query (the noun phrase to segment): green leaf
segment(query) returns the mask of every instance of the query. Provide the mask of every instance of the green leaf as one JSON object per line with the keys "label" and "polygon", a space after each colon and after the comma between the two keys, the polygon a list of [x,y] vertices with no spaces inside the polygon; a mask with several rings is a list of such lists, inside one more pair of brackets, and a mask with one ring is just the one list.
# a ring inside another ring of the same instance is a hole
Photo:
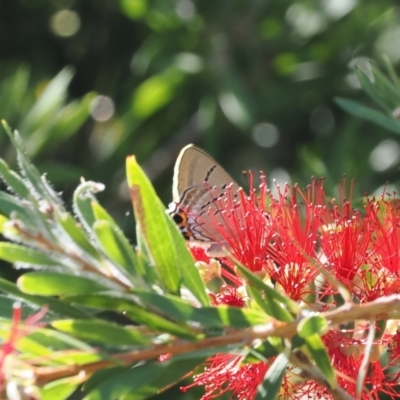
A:
{"label": "green leaf", "polygon": [[130,394],[129,399],[146,399],[158,393],[163,389],[172,385],[178,382],[199,365],[205,361],[205,357],[188,358],[174,357],[172,359],[162,362],[153,362],[126,370],[116,369],[109,371],[108,377],[104,371],[100,372],[101,378],[94,375],[83,388],[86,389],[94,386],[93,380],[97,385],[83,400],[108,400],[119,399],[125,395]]}
{"label": "green leaf", "polygon": [[195,339],[195,336],[190,329],[180,326],[173,322],[147,310],[137,304],[136,300],[133,299],[131,294],[124,294],[124,293],[108,291],[109,292],[94,293],[89,296],[79,296],[69,297],[69,301],[83,305],[86,307],[90,307],[102,310],[111,310],[123,313],[135,323],[147,326],[154,331],[164,333],[169,333],[187,339]]}
{"label": "green leaf", "polygon": [[42,125],[46,125],[46,122],[53,117],[56,112],[65,100],[67,93],[67,88],[74,75],[74,71],[71,67],[67,67],[62,70],[48,83],[38,99],[27,115],[24,120],[24,124],[22,127],[22,131],[31,132]]}
{"label": "green leaf", "polygon": [[297,329],[299,336],[305,339],[309,336],[316,334],[322,334],[326,333],[329,329],[327,321],[322,315],[313,315],[302,319],[298,325]]}
{"label": "green leaf", "polygon": [[40,151],[48,148],[66,140],[71,136],[78,133],[79,129],[89,116],[90,104],[92,102],[96,95],[95,93],[87,93],[87,94],[78,101],[78,100],[73,101],[61,108],[57,114],[56,119],[46,126],[42,125],[39,129],[34,132],[35,134],[30,137],[30,146],[29,146],[31,153],[37,154]]}
{"label": "green leaf", "polygon": [[37,198],[45,199],[51,203],[57,204],[61,209],[63,206],[61,201],[57,194],[49,187],[44,184],[39,172],[32,164],[24,152],[24,141],[16,130],[14,134],[4,120],[2,122],[3,126],[11,141],[17,151],[17,153],[19,164],[22,174],[26,179],[29,183],[31,187],[31,195],[33,195]]}
{"label": "green leaf", "polygon": [[22,203],[22,201],[11,195],[4,192],[0,192],[0,213],[9,217],[13,214],[13,215],[17,214],[19,216],[24,217],[24,219],[29,220],[32,216],[29,208],[25,207],[27,206]]}
{"label": "green leaf", "polygon": [[109,289],[109,288],[91,279],[79,276],[62,273],[46,272],[31,272],[25,274],[19,278],[17,282],[18,286],[24,293],[48,296],[63,296],[83,294],[88,294]]}
{"label": "green leaf", "polygon": [[[16,302],[16,299],[6,295],[0,293],[0,319],[8,320],[12,320],[14,306]],[[38,310],[33,310],[32,304],[28,304],[21,299],[19,300],[22,313],[22,319],[26,319],[29,315]]]}
{"label": "green leaf", "polygon": [[23,292],[14,284],[0,277],[0,290],[10,295],[14,298],[21,301],[40,307],[47,306],[49,310],[57,314],[65,317],[74,318],[87,318],[92,316],[70,305],[55,298],[38,296],[29,295]]}
{"label": "green leaf", "polygon": [[288,355],[284,352],[278,355],[272,364],[269,366],[263,382],[258,388],[258,392],[255,398],[257,400],[262,399],[266,399],[270,400],[277,399],[280,392],[282,381],[287,367],[289,363]]}
{"label": "green leaf", "polygon": [[170,102],[173,97],[175,89],[183,81],[185,74],[179,69],[174,67],[170,67],[162,73],[149,78],[138,86],[132,98],[132,111],[135,117],[142,119],[146,119],[160,109]]}
{"label": "green leaf", "polygon": [[395,86],[377,67],[372,65],[372,69],[375,81],[379,89],[381,94],[381,98],[386,100],[388,111],[391,112],[397,107],[399,106],[400,102],[400,94],[399,90]]}
{"label": "green leaf", "polygon": [[193,257],[187,247],[186,242],[176,224],[168,214],[167,216],[167,223],[169,227],[171,236],[179,261],[178,266],[179,266],[182,283],[196,298],[203,306],[209,305],[210,299],[206,292],[204,283],[194,261]]}
{"label": "green leaf", "polygon": [[125,236],[122,235],[120,231],[115,229],[112,223],[106,220],[97,220],[93,226],[93,230],[100,245],[105,254],[116,264],[120,266],[130,273],[134,277],[138,277],[139,275],[135,273],[135,268],[137,264],[135,255]]}
{"label": "green leaf", "polygon": [[168,282],[165,286],[171,285],[172,288],[176,287],[179,274],[183,284],[197,299],[203,305],[208,305],[210,300],[206,293],[204,284],[202,280],[199,272],[195,266],[193,258],[186,245],[181,233],[170,216],[166,215],[164,207],[157,197],[149,181],[132,157],[127,159],[127,166],[128,184],[134,185],[139,194],[133,200],[136,217],[138,221],[138,243],[145,242],[148,251],[157,262],[155,264],[158,275],[162,279],[168,278]]}
{"label": "green leaf", "polygon": [[81,382],[81,378],[77,377],[70,377],[56,380],[48,383],[42,388],[41,393],[41,400],[55,400],[53,399],[61,400],[68,399],[69,397],[76,389]]}
{"label": "green leaf", "polygon": [[59,266],[61,263],[41,251],[31,248],[20,245],[15,244],[6,242],[0,242],[0,258],[6,261],[13,263],[25,263],[33,265],[46,266]]}
{"label": "green leaf", "polygon": [[324,344],[321,338],[318,334],[315,334],[304,338],[307,348],[309,352],[313,357],[314,361],[321,371],[332,389],[335,389],[337,386],[337,382],[333,367],[332,366],[331,361]]}
{"label": "green leaf", "polygon": [[140,331],[135,328],[127,328],[101,320],[96,320],[67,320],[53,321],[52,326],[57,329],[94,342],[103,343],[110,346],[133,346],[137,345],[150,344],[150,340],[143,335]]}
{"label": "green leaf", "polygon": [[[98,349],[94,348],[88,344],[74,337],[69,335],[62,332],[57,331],[53,329],[37,328],[33,332],[26,336],[24,336],[41,345],[51,349],[51,351],[60,351],[73,349],[78,350],[85,353],[85,358],[89,354],[92,358],[94,357],[97,359],[101,358]],[[65,356],[68,357],[68,354]]]}
{"label": "green leaf", "polygon": [[19,196],[19,197],[24,198],[29,197],[30,193],[29,189],[23,180],[18,174],[11,170],[7,164],[4,160],[0,159],[0,174],[3,180],[13,192]]}
{"label": "green leaf", "polygon": [[389,57],[386,55],[385,54],[382,58],[383,64],[384,64],[389,75],[394,85],[397,90],[400,90],[400,80],[396,73],[396,72],[391,62]]}
{"label": "green leaf", "polygon": [[198,308],[193,306],[188,302],[172,295],[158,295],[158,294],[135,290],[134,293],[152,308],[157,310],[162,314],[182,323],[192,322],[196,322],[207,328],[222,328],[227,327],[239,329],[256,325],[268,323],[271,319],[266,315],[258,311],[245,308],[230,307],[226,306],[212,307],[206,307]]}
{"label": "green leaf", "polygon": [[362,119],[370,121],[392,132],[399,134],[400,132],[400,123],[394,119],[386,116],[380,112],[368,107],[364,106],[359,103],[352,100],[336,97],[335,101],[338,105],[346,111],[353,115]]}
{"label": "green leaf", "polygon": [[368,94],[370,98],[382,107],[386,112],[390,112],[391,109],[382,93],[381,93],[380,89],[376,83],[376,82],[371,81],[371,79],[362,69],[356,68],[355,72],[360,83],[364,91]]}
{"label": "green leaf", "polygon": [[107,211],[97,202],[92,202],[92,208],[93,214],[96,220],[105,220],[107,221],[113,225],[117,225],[115,221]]}
{"label": "green leaf", "polygon": [[180,261],[173,245],[173,242],[164,209],[161,204],[150,182],[142,170],[136,162],[135,158],[132,156],[127,158],[126,166],[128,183],[131,193],[136,219],[140,225],[144,240],[147,248],[154,262],[154,266],[157,271],[159,277],[169,292],[178,294],[180,286],[180,277],[178,267]]}
{"label": "green leaf", "polygon": [[92,202],[97,202],[92,194],[104,190],[104,186],[103,184],[90,181],[83,181],[77,188],[74,193],[73,198],[73,205],[74,211],[85,228],[88,232],[92,233],[92,227],[96,220],[95,216],[93,211]]}
{"label": "green leaf", "polygon": [[[299,306],[288,297],[286,297],[271,287],[267,285],[259,278],[245,267],[237,263],[236,266],[245,279],[255,288],[265,295],[265,304],[259,304],[262,309],[271,311],[273,317],[288,322],[294,319],[291,314],[296,315],[300,312]],[[255,300],[261,302],[262,298],[256,296]],[[255,290],[251,291],[254,295]]]}
{"label": "green leaf", "polygon": [[64,231],[77,245],[91,256],[97,260],[100,258],[98,252],[90,242],[81,227],[77,223],[75,219],[69,214],[65,212],[56,212],[55,215],[57,223],[61,226]]}
{"label": "green leaf", "polygon": [[[125,264],[121,264],[122,266],[126,265],[127,266],[131,265],[131,268],[126,268],[136,279],[141,278],[139,282],[135,282],[141,286],[148,285],[150,286],[150,282],[147,281],[148,273],[148,269],[140,260],[129,241],[114,220],[104,208],[98,202],[92,202],[93,214],[97,220],[105,220],[109,226],[107,229],[111,231],[112,235],[115,236],[115,243],[118,247],[118,251],[122,254],[118,257],[124,260]],[[106,244],[104,240],[102,240],[104,250],[106,251]]]}

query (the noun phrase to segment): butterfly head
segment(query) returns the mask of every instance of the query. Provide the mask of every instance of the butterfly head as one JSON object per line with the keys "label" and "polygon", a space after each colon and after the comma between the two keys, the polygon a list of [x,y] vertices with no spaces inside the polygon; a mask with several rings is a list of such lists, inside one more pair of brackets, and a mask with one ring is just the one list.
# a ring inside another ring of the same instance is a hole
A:
{"label": "butterfly head", "polygon": [[182,234],[186,240],[191,240],[189,239],[193,238],[193,234],[190,228],[190,222],[189,218],[187,214],[179,204],[174,203],[170,203],[167,212],[172,218],[178,227]]}

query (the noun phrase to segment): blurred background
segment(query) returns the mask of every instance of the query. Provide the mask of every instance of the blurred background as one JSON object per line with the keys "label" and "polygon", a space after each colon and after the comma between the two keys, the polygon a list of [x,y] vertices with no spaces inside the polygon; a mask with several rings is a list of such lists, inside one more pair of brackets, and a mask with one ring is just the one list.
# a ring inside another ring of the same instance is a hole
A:
{"label": "blurred background", "polygon": [[[400,58],[400,3],[396,0],[225,0],[211,1],[176,0],[0,0],[0,116],[23,135],[27,151],[37,166],[63,195],[67,204],[81,177],[106,183],[106,190],[98,197],[131,239],[134,234],[134,225],[124,171],[125,156],[135,154],[151,179],[165,204],[171,200],[172,168],[180,149],[190,142],[201,146],[222,164],[239,183],[244,184],[241,170],[266,171],[269,182],[309,184],[311,176],[325,177],[327,192],[334,195],[336,183],[345,173],[357,179],[355,196],[378,192],[387,181],[390,189],[399,187],[400,123],[391,115],[400,104],[394,92],[391,105],[385,105],[386,121],[366,109],[354,108],[364,115],[364,119],[354,117],[337,106],[336,97],[350,98],[375,110],[380,107],[361,90],[354,67],[359,66],[368,75],[370,71],[369,61],[386,75],[390,74],[384,67],[383,54],[398,71]],[[4,132],[0,129],[0,156],[16,167],[15,155]],[[192,390],[183,394],[175,387],[163,397],[199,399],[201,391]],[[366,120],[371,116],[382,122],[380,126]],[[386,91],[398,90],[386,84]]]}
{"label": "blurred background", "polygon": [[[339,108],[334,99],[338,95],[375,107],[362,90],[354,72],[355,64],[368,71],[368,60],[380,67],[384,53],[396,69],[400,59],[400,5],[397,0],[300,0],[296,1],[236,0],[203,1],[187,0],[16,0],[0,2],[0,117],[22,133],[27,151],[41,171],[47,173],[50,180],[68,201],[81,176],[106,183],[106,189],[99,199],[123,227],[128,235],[133,235],[134,227],[124,173],[125,156],[134,153],[145,169],[165,204],[171,200],[172,168],[179,150],[190,142],[202,147],[221,163],[240,183],[245,184],[240,171],[248,169],[266,171],[269,181],[298,183],[305,187],[313,175],[326,178],[327,192],[333,193],[336,183],[344,173],[357,178],[356,194],[373,193],[386,182],[396,187],[399,180],[400,145],[398,136],[379,126],[352,116]],[[15,166],[15,157],[3,130],[0,130],[0,156]]]}

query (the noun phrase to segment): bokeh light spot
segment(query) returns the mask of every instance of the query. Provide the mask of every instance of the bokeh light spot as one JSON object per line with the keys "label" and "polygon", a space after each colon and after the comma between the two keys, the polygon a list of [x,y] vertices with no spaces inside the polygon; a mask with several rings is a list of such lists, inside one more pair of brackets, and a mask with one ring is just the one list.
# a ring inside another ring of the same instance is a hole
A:
{"label": "bokeh light spot", "polygon": [[357,0],[322,0],[322,7],[327,16],[334,19],[339,19],[351,12],[353,8],[357,5]]}
{"label": "bokeh light spot", "polygon": [[51,17],[50,23],[50,27],[53,33],[58,36],[65,37],[69,37],[74,35],[79,29],[81,24],[79,15],[75,12],[70,10],[60,10]]}
{"label": "bokeh light spot", "polygon": [[177,15],[183,19],[187,19],[185,20],[191,19],[194,15],[196,10],[193,2],[189,0],[182,0],[178,1],[175,8]]}
{"label": "bokeh light spot", "polygon": [[326,22],[324,17],[318,12],[299,3],[293,3],[288,9],[285,16],[288,23],[294,27],[295,33],[302,37],[306,38],[311,37],[324,30],[326,26]]}
{"label": "bokeh light spot", "polygon": [[400,145],[396,141],[392,140],[386,140],[379,143],[370,154],[369,161],[371,168],[376,171],[381,172],[386,170],[394,166],[399,163],[400,159]]}
{"label": "bokeh light spot", "polygon": [[252,137],[256,144],[261,147],[268,148],[272,147],[278,142],[279,138],[279,132],[276,126],[272,124],[268,123],[260,123],[255,126],[252,131]]}
{"label": "bokeh light spot", "polygon": [[203,68],[203,61],[201,57],[195,54],[191,53],[181,53],[176,56],[176,63],[179,68],[183,71],[187,72],[188,73],[196,73],[200,72]]}
{"label": "bokeh light spot", "polygon": [[289,174],[285,169],[281,168],[276,168],[271,171],[271,172],[267,174],[269,188],[274,196],[278,196],[279,191],[278,191],[277,187],[284,187],[286,183],[291,183],[290,175]]}
{"label": "bokeh light spot", "polygon": [[288,75],[295,71],[297,63],[298,63],[298,59],[296,55],[292,53],[283,53],[279,55],[273,60],[273,65],[277,72],[282,75]]}
{"label": "bokeh light spot", "polygon": [[147,5],[147,1],[145,0],[120,0],[120,5],[121,9],[127,17],[131,18],[132,19],[139,19],[143,17],[147,12],[148,7]]}
{"label": "bokeh light spot", "polygon": [[90,113],[93,119],[97,121],[102,122],[109,120],[114,114],[115,110],[114,102],[110,97],[102,95],[98,95],[91,101],[90,106]]}
{"label": "bokeh light spot", "polygon": [[399,47],[400,39],[400,26],[394,26],[385,31],[380,37],[376,43],[376,48],[377,54],[385,54],[389,58],[392,63],[395,63],[400,60],[400,45]]}

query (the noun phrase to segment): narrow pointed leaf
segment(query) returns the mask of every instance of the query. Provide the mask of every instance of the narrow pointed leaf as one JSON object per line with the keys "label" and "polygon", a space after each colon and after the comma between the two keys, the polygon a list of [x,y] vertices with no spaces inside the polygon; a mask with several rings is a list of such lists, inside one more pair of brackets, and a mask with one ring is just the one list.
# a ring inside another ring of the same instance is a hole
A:
{"label": "narrow pointed leaf", "polygon": [[165,295],[163,296],[153,293],[138,291],[133,292],[151,307],[156,309],[161,313],[179,322],[186,323],[189,321],[200,323],[203,327],[210,328],[216,328],[233,327],[238,329],[266,323],[270,322],[270,318],[264,313],[254,310],[243,308],[223,306],[215,307],[206,307],[198,308],[193,306],[188,302],[172,295]]}
{"label": "narrow pointed leaf", "polygon": [[400,132],[400,123],[394,119],[387,116],[369,107],[364,106],[359,103],[352,100],[337,97],[335,100],[338,105],[343,109],[351,114],[355,116],[372,122],[392,132],[399,134]]}
{"label": "narrow pointed leaf", "polygon": [[385,54],[382,58],[382,60],[387,71],[396,89],[400,91],[400,80],[391,62],[389,57],[386,55]]}
{"label": "narrow pointed leaf", "polygon": [[180,261],[176,252],[168,225],[167,218],[158,198],[150,182],[142,170],[137,163],[134,157],[128,157],[126,165],[127,177],[135,212],[136,219],[141,227],[141,231],[148,250],[152,258],[159,277],[169,292],[178,294],[180,286],[180,276],[178,266]]}
{"label": "narrow pointed leaf", "polygon": [[46,297],[30,295],[23,292],[14,284],[0,277],[0,288],[3,292],[7,293],[15,299],[32,304],[32,305],[41,307],[45,306],[49,308],[49,310],[61,316],[72,318],[86,318],[91,317],[88,313],[84,312],[73,306],[67,303],[51,297]]}
{"label": "narrow pointed leaf", "polygon": [[325,346],[321,338],[318,334],[314,334],[305,338],[307,348],[309,352],[312,356],[315,363],[319,368],[324,375],[326,380],[330,385],[333,390],[337,387],[337,382],[333,367],[332,366],[330,358],[328,354]]}
{"label": "narrow pointed leaf", "polygon": [[170,231],[171,236],[173,241],[173,245],[176,251],[179,261],[178,267],[179,266],[182,283],[196,298],[203,306],[209,305],[210,299],[206,292],[204,283],[194,261],[193,257],[187,247],[186,242],[176,224],[168,214],[167,217],[167,221]]}
{"label": "narrow pointed leaf", "polygon": [[111,223],[111,224],[116,225],[116,223],[115,221],[107,211],[97,202],[92,202],[92,206],[93,214],[97,221],[98,220],[106,220]]}
{"label": "narrow pointed leaf", "polygon": [[20,277],[17,282],[19,288],[24,292],[28,294],[33,294],[49,296],[63,296],[83,294],[88,294],[109,289],[105,286],[97,282],[90,279],[78,276],[66,274],[47,272],[30,272],[32,273],[27,273]]}
{"label": "narrow pointed leaf", "polygon": [[[118,399],[125,395],[132,394],[136,395],[134,398],[138,400],[150,398],[152,395],[156,395],[160,390],[180,381],[184,377],[199,365],[205,361],[205,357],[200,357],[191,359],[177,360],[172,359],[164,362],[155,362],[129,369],[124,371],[118,370],[119,372],[111,371],[109,379],[103,372],[101,381],[97,379],[98,386],[90,392],[83,400],[107,400]],[[90,386],[91,379],[88,383]],[[95,375],[92,379],[96,379]]]}
{"label": "narrow pointed leaf", "polygon": [[94,216],[98,220],[106,220],[109,224],[115,236],[116,242],[118,242],[121,249],[123,258],[126,259],[127,264],[131,264],[133,267],[131,271],[135,276],[146,277],[147,273],[146,269],[143,263],[141,263],[132,245],[119,227],[115,221],[111,216],[100,204],[96,202],[92,202],[92,207]]}
{"label": "narrow pointed leaf", "polygon": [[0,259],[13,263],[17,262],[20,263],[25,263],[34,265],[45,266],[59,266],[61,263],[53,258],[42,252],[38,250],[15,244],[6,242],[0,242]]}
{"label": "narrow pointed leaf", "polygon": [[22,201],[13,196],[9,194],[4,192],[0,192],[0,213],[9,217],[10,217],[12,213],[22,216],[28,220],[32,217],[29,209],[22,202]]}
{"label": "narrow pointed leaf", "polygon": [[355,71],[358,79],[364,91],[368,94],[370,98],[382,107],[386,112],[390,112],[390,108],[382,94],[376,82],[372,82],[369,76],[361,69],[357,68]]}
{"label": "narrow pointed leaf", "polygon": [[55,400],[53,399],[62,400],[67,400],[70,396],[76,389],[79,384],[81,383],[79,378],[75,377],[71,377],[69,378],[65,378],[53,381],[47,384],[42,388],[41,393],[41,400]]}
{"label": "narrow pointed leaf", "polygon": [[319,315],[313,315],[302,319],[298,325],[297,330],[300,337],[305,338],[312,335],[317,334],[325,334],[329,329],[328,322],[323,316]]}
{"label": "narrow pointed leaf", "polygon": [[85,228],[88,232],[92,232],[92,227],[96,219],[96,218],[93,212],[92,203],[96,201],[93,194],[105,189],[103,184],[90,181],[83,181],[77,188],[74,193],[73,198],[73,205],[74,211]]}
{"label": "narrow pointed leaf", "polygon": [[285,318],[290,318],[289,320],[293,319],[290,312],[294,315],[298,314],[300,310],[297,304],[289,298],[284,296],[271,287],[266,284],[259,278],[245,267],[237,263],[236,266],[245,279],[261,292],[263,292],[267,295],[269,299],[274,301],[278,304],[280,303],[286,307],[288,311]]}
{"label": "narrow pointed leaf", "polygon": [[130,346],[146,344],[150,344],[150,340],[135,328],[127,328],[101,320],[62,320],[58,321],[53,321],[52,326],[57,329],[87,340],[106,344],[110,346]]}
{"label": "narrow pointed leaf", "polygon": [[28,335],[29,338],[40,344],[51,348],[51,351],[57,351],[68,350],[72,348],[78,350],[82,352],[89,353],[99,359],[100,357],[98,349],[91,346],[85,342],[65,333],[52,329],[42,328],[38,328]]}
{"label": "narrow pointed leaf", "polygon": [[286,371],[289,361],[287,354],[281,352],[274,361],[269,367],[266,374],[263,382],[258,389],[258,392],[254,400],[268,399],[269,400],[277,399],[280,392],[283,377]]}
{"label": "narrow pointed leaf", "polygon": [[93,230],[100,245],[105,254],[109,257],[111,261],[122,267],[134,276],[136,275],[135,272],[136,258],[134,253],[127,240],[119,231],[115,230],[113,225],[108,220],[97,220],[93,226]]}
{"label": "narrow pointed leaf", "polygon": [[99,254],[92,244],[88,239],[81,227],[79,227],[75,219],[69,214],[65,212],[61,213],[57,212],[55,215],[58,223],[62,227],[66,234],[70,236],[73,241],[81,248],[86,252],[96,259],[99,259]]}
{"label": "narrow pointed leaf", "polygon": [[[180,276],[182,283],[197,299],[203,305],[208,305],[210,300],[206,293],[204,284],[198,271],[194,264],[194,261],[179,230],[170,216],[165,214],[165,208],[157,197],[149,181],[134,159],[131,157],[127,159],[127,167],[128,183],[130,186],[137,185],[140,189],[134,202],[135,213],[141,235],[138,235],[138,242],[144,240],[148,251],[154,257],[150,249],[155,249],[157,258],[163,260],[161,269],[156,266],[158,273],[164,277],[164,273],[168,275],[168,281],[175,287],[177,283],[170,282]],[[151,229],[151,234],[149,237],[144,233]],[[142,191],[147,201],[142,201]],[[173,269],[169,272],[168,267]],[[151,244],[149,249],[149,239]]]}
{"label": "narrow pointed leaf", "polygon": [[53,190],[49,190],[43,183],[42,179],[39,172],[36,168],[31,162],[25,154],[23,145],[23,141],[18,132],[13,133],[7,124],[3,119],[2,123],[4,128],[17,151],[18,159],[22,174],[25,177],[32,187],[33,191],[33,194],[47,200],[52,203],[62,206],[60,199],[57,195]]}
{"label": "narrow pointed leaf", "polygon": [[393,111],[393,109],[397,107],[400,103],[400,93],[398,89],[393,84],[377,67],[373,66],[372,65],[372,69],[376,84],[380,88],[381,98],[385,99],[389,103],[388,105],[389,111]]}
{"label": "narrow pointed leaf", "polygon": [[157,332],[163,332],[172,334],[187,339],[195,339],[195,336],[189,328],[177,324],[152,312],[146,310],[129,297],[130,295],[109,291],[109,292],[94,293],[89,296],[79,296],[69,297],[69,300],[73,303],[81,304],[85,306],[102,310],[110,310],[124,313],[128,317],[134,322],[138,324],[147,326],[151,329]]}
{"label": "narrow pointed leaf", "polygon": [[20,197],[23,198],[29,197],[30,193],[28,188],[22,178],[18,174],[11,170],[7,164],[4,160],[0,159],[0,175],[4,181],[12,191]]}

